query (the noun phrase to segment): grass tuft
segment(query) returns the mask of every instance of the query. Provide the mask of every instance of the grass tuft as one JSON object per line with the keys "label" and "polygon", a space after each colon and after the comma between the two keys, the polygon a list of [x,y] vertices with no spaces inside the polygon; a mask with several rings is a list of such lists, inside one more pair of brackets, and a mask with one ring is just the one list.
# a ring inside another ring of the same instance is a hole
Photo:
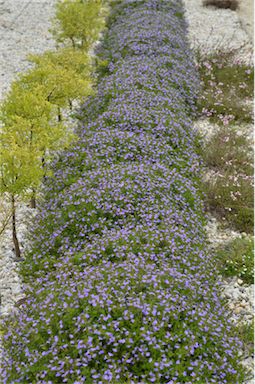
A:
{"label": "grass tuft", "polygon": [[202,89],[201,97],[198,101],[198,109],[202,115],[220,127],[213,135],[207,143],[204,152],[204,162],[213,176],[205,184],[205,190],[207,197],[207,207],[210,212],[229,224],[234,228],[242,232],[253,233],[253,168],[251,143],[247,134],[235,127],[245,123],[252,123],[253,119],[251,104],[253,96],[254,70],[250,67],[235,60],[235,51],[233,50],[227,53],[219,52],[205,58],[198,58],[198,67],[200,74]]}
{"label": "grass tuft", "polygon": [[249,284],[253,284],[254,278],[254,247],[253,240],[248,237],[243,237],[241,238],[237,238],[231,241],[226,244],[219,247],[216,252],[216,256],[221,274],[226,277],[232,277],[236,276],[242,279],[245,283]]}
{"label": "grass tuft", "polygon": [[253,357],[254,355],[254,321],[249,324],[250,323],[240,324],[238,327],[238,331],[240,339],[242,340],[245,347],[246,356],[250,356]]}
{"label": "grass tuft", "polygon": [[227,53],[218,52],[206,58],[198,57],[198,69],[200,74],[202,90],[200,99],[198,101],[198,109],[202,116],[209,118],[213,122],[225,126],[235,122],[242,123],[253,123],[253,118],[252,107],[251,107],[254,94],[254,71],[252,66],[239,62],[235,58],[235,49]]}
{"label": "grass tuft", "polygon": [[210,212],[223,220],[227,220],[230,225],[241,232],[253,233],[253,221],[254,217],[253,208],[253,174],[252,151],[251,145],[247,136],[243,135],[232,127],[224,127],[215,133],[207,144],[204,153],[204,157],[205,165],[214,173],[205,184],[205,190],[207,197],[207,207]]}

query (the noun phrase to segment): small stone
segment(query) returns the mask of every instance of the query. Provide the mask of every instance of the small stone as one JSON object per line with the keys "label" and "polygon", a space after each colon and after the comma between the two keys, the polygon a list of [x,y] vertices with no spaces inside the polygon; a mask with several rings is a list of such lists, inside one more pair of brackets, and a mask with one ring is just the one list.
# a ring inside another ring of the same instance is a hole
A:
{"label": "small stone", "polygon": [[242,308],[238,307],[237,306],[234,310],[235,315],[236,314],[240,314],[242,310]]}
{"label": "small stone", "polygon": [[237,302],[238,301],[240,301],[240,292],[239,291],[235,289],[235,290],[232,291],[232,296],[233,300]]}
{"label": "small stone", "polygon": [[243,280],[242,279],[238,279],[237,282],[240,286],[241,285],[243,284]]}

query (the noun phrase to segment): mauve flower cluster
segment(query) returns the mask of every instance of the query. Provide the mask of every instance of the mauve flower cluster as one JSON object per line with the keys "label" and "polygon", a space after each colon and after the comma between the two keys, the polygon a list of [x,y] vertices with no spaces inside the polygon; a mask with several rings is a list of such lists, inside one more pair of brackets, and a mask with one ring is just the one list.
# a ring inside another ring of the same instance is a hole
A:
{"label": "mauve flower cluster", "polygon": [[54,176],[45,184],[45,201],[42,205],[32,235],[32,247],[22,267],[27,299],[18,313],[6,323],[4,342],[5,353],[1,374],[3,383],[169,383],[241,383],[245,374],[237,363],[240,343],[233,335],[233,329],[220,296],[213,263],[206,251],[202,198],[199,188],[200,168],[196,135],[192,130],[191,118],[194,108],[198,80],[186,39],[186,27],[180,1],[153,0],[141,1],[125,0],[113,7],[109,28],[101,48],[101,56],[109,61],[107,68],[99,78],[97,95],[86,102],[80,113],[79,141],[54,163]]}

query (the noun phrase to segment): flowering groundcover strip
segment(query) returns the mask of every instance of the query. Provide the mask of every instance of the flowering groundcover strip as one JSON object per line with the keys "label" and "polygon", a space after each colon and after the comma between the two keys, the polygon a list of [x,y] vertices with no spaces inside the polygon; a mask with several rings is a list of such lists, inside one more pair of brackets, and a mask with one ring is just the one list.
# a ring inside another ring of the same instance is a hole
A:
{"label": "flowering groundcover strip", "polygon": [[22,275],[26,283],[25,292],[27,299],[18,314],[6,323],[4,342],[5,350],[1,373],[3,383],[230,383],[241,383],[245,374],[238,364],[238,350],[242,345],[233,335],[233,329],[219,294],[219,286],[215,277],[214,264],[206,250],[203,204],[199,187],[200,161],[197,149],[197,138],[191,127],[198,81],[186,38],[186,26],[183,16],[183,8],[179,1],[152,0],[142,1],[124,0],[114,6],[100,54],[107,63],[99,78],[97,95],[86,102],[80,113],[79,141],[59,158],[54,166],[54,177],[47,182],[45,188],[45,200],[40,209],[32,235],[32,248],[22,266]]}

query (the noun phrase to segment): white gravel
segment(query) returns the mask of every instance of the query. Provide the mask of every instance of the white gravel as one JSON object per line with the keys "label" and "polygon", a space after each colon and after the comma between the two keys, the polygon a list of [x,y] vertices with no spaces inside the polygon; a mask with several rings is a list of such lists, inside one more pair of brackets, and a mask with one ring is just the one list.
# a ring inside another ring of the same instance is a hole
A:
{"label": "white gravel", "polygon": [[54,42],[48,30],[50,27],[50,20],[54,14],[54,5],[57,0],[0,0],[0,99],[5,94],[14,78],[21,72],[28,68],[28,63],[25,57],[30,53],[37,54],[54,47]]}
{"label": "white gravel", "polygon": [[243,28],[247,33],[251,41],[254,43],[254,0],[239,0],[239,7],[237,11],[241,24]]}
{"label": "white gravel", "polygon": [[[233,49],[237,49],[237,57],[248,62],[253,62],[252,47],[252,41],[251,37],[243,27],[244,23],[244,19],[248,18],[250,21],[250,9],[248,6],[244,7],[242,5],[242,14],[228,9],[218,9],[214,7],[204,7],[202,4],[202,0],[184,0],[184,4],[186,9],[186,15],[189,25],[189,36],[191,45],[195,50],[199,49],[203,53],[212,53],[219,49],[226,51]],[[241,0],[246,4],[247,0]]]}

